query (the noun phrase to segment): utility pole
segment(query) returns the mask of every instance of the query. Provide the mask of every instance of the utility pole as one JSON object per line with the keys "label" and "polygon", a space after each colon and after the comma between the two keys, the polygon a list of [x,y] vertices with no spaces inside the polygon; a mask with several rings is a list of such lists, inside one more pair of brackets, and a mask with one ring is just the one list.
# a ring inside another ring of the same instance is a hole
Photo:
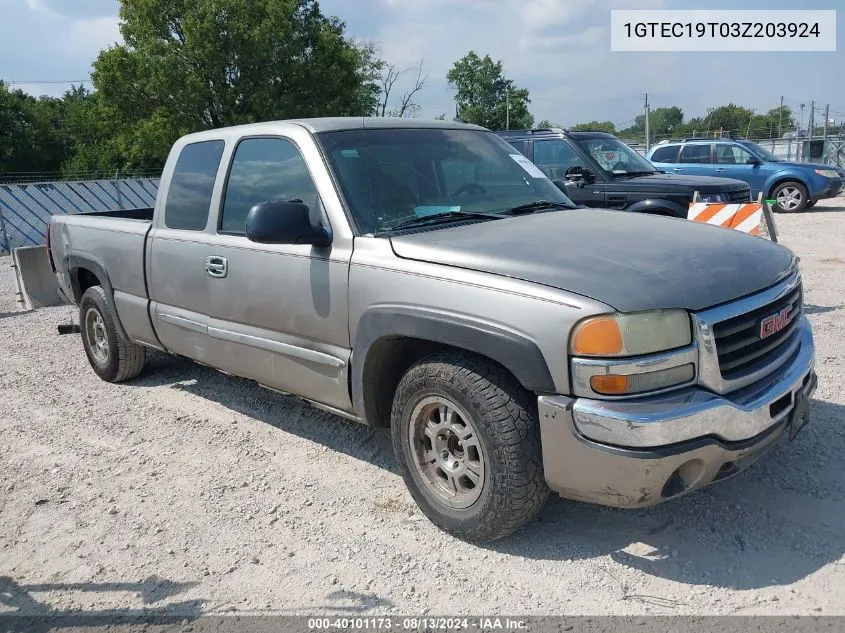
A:
{"label": "utility pole", "polygon": [[779,129],[778,138],[782,138],[782,126],[783,104],[783,97],[782,95],[780,99],[779,120]]}
{"label": "utility pole", "polygon": [[648,152],[650,148],[650,110],[648,100],[648,95],[646,92],[645,97],[645,136],[646,152]]}
{"label": "utility pole", "polygon": [[828,126],[829,114],[829,104],[826,104],[825,110],[825,114],[823,130],[823,138],[822,161],[825,162],[828,154],[827,149]]}
{"label": "utility pole", "polygon": [[506,130],[509,130],[509,110],[510,112],[509,96],[510,88],[509,90],[509,86],[506,93]]}
{"label": "utility pole", "polygon": [[808,132],[809,140],[812,141],[814,133],[814,117],[815,111],[814,100],[811,100],[810,109],[809,121],[808,126]]}
{"label": "utility pole", "polygon": [[804,126],[804,118],[803,120],[805,105],[806,104],[800,104],[800,112],[801,112],[798,130],[799,134],[801,132]]}
{"label": "utility pole", "polygon": [[745,139],[748,140],[748,138],[750,131],[750,127],[753,119],[754,113],[754,109],[751,109],[751,116],[750,116],[746,132]]}

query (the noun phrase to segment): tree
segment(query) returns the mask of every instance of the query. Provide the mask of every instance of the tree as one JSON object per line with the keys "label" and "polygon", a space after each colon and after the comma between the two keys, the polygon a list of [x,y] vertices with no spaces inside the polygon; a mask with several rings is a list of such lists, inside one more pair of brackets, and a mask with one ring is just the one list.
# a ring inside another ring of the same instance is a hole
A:
{"label": "tree", "polygon": [[610,121],[599,122],[594,120],[588,123],[584,123],[578,124],[572,127],[572,131],[595,131],[606,132],[612,134],[616,134],[615,125]]}
{"label": "tree", "polygon": [[[682,109],[676,106],[664,107],[656,108],[650,112],[649,123],[649,133],[652,140],[667,138],[673,134],[677,134],[683,124],[684,115]],[[629,137],[641,139],[645,139],[645,114],[636,117],[632,126],[621,131],[620,134]]]}
{"label": "tree", "polygon": [[450,86],[456,91],[456,100],[458,107],[458,117],[465,122],[477,124],[494,130],[529,128],[533,127],[534,120],[527,107],[530,102],[529,90],[519,88],[510,80],[504,77],[501,61],[494,62],[488,54],[481,58],[475,51],[471,51],[456,62],[446,76]]}
{"label": "tree", "polygon": [[182,134],[203,129],[277,119],[337,115],[367,115],[375,112],[378,92],[377,82],[378,62],[371,48],[349,40],[344,35],[344,22],[323,15],[316,0],[121,0],[120,27],[125,43],[101,52],[94,64],[93,80],[102,114],[119,129],[115,145],[120,150],[124,167],[135,168],[162,165],[173,141]]}
{"label": "tree", "polygon": [[547,119],[543,119],[538,123],[536,123],[536,129],[557,128],[562,128],[563,126],[553,123]]}
{"label": "tree", "polygon": [[12,90],[6,83],[0,80],[0,173],[15,173],[35,177],[34,172],[58,172],[64,152],[61,134],[61,100],[48,97],[36,98],[19,89]]}
{"label": "tree", "polygon": [[[401,117],[417,115],[421,107],[414,101],[415,97],[423,88],[429,75],[422,76],[423,64],[421,60],[418,65],[403,71],[398,69],[396,65],[385,62],[380,60],[377,64],[379,69],[378,88],[379,86],[378,102],[376,110],[377,115],[382,117],[389,116]],[[393,88],[402,75],[411,71],[416,71],[413,87],[408,90],[401,95],[395,107],[388,111],[388,108]]]}

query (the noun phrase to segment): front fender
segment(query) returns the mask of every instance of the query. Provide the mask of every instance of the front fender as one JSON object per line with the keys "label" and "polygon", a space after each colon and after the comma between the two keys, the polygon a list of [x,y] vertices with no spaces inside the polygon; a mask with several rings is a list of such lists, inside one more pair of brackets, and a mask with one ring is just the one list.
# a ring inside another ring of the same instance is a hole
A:
{"label": "front fender", "polygon": [[378,361],[371,352],[379,342],[391,339],[410,339],[446,345],[488,357],[508,369],[527,390],[540,393],[555,393],[555,385],[543,354],[536,343],[518,333],[469,317],[423,308],[393,305],[382,305],[368,310],[360,318],[354,340],[351,373],[351,386],[353,405],[358,414],[372,424],[378,417],[375,404],[368,396],[368,382],[372,383],[373,366]]}
{"label": "front fender", "polygon": [[635,203],[625,209],[625,211],[663,215],[667,212],[672,216],[686,219],[688,214],[688,208],[670,200],[660,199],[647,199]]}
{"label": "front fender", "polygon": [[790,169],[784,169],[776,172],[768,177],[763,190],[767,197],[771,195],[775,187],[782,182],[791,181],[799,182],[806,188],[811,199],[821,194],[821,188],[818,182],[814,175]]}

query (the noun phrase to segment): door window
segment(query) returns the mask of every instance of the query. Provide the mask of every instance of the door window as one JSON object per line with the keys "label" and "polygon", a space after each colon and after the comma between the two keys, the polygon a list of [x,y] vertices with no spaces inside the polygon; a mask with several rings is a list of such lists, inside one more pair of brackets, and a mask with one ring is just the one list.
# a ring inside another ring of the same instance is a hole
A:
{"label": "door window", "polygon": [[574,166],[586,167],[584,161],[568,143],[562,140],[534,141],[534,164],[550,179],[564,180],[567,170]]}
{"label": "door window", "polygon": [[738,164],[745,165],[749,159],[753,157],[751,153],[744,149],[736,145],[730,145],[724,144],[715,146],[716,162],[719,164]]}
{"label": "door window", "polygon": [[164,221],[166,228],[199,231],[204,230],[207,222],[216,174],[218,170],[224,147],[224,141],[215,141],[198,142],[186,145],[182,150],[177,161],[169,186],[166,200]]}
{"label": "door window", "polygon": [[692,144],[684,146],[680,154],[679,163],[707,164],[711,162],[711,144]]}
{"label": "door window", "polygon": [[665,146],[667,147],[662,147],[656,150],[652,156],[651,162],[656,163],[675,163],[678,155],[678,146]]}
{"label": "door window", "polygon": [[316,208],[318,194],[303,157],[296,146],[289,140],[278,138],[246,138],[239,143],[234,154],[226,187],[219,229],[219,233],[244,234],[247,215],[253,205],[266,201],[301,201],[312,210]]}

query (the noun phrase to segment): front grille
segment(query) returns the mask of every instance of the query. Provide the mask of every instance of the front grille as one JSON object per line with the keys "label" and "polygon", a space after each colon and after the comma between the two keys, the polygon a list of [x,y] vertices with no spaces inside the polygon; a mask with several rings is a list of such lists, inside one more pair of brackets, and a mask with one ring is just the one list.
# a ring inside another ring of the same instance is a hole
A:
{"label": "front grille", "polygon": [[734,191],[730,191],[725,194],[728,203],[742,203],[751,201],[750,188]]}
{"label": "front grille", "polygon": [[[746,373],[775,359],[789,347],[797,333],[803,314],[803,300],[802,287],[800,282],[790,293],[762,307],[713,325],[713,330],[721,375],[726,381],[740,378]],[[765,318],[778,313],[789,305],[792,317],[787,326],[765,338],[760,338],[761,322]]]}

